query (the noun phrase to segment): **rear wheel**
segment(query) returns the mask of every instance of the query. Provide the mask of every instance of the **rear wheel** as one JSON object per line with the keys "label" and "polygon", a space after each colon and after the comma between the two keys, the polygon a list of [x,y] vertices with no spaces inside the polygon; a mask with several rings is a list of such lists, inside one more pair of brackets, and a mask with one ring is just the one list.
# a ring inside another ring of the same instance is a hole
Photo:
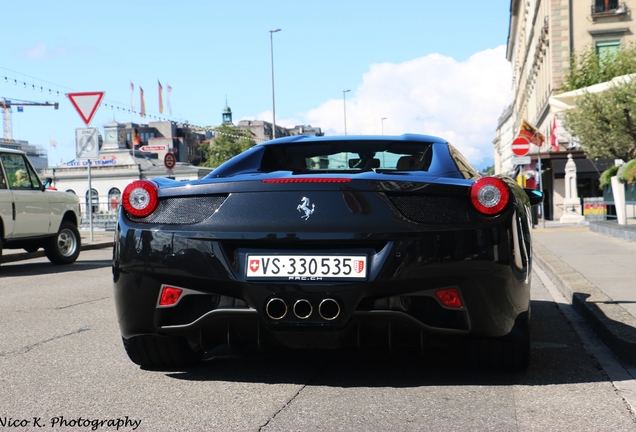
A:
{"label": "rear wheel", "polygon": [[81,238],[78,230],[76,226],[69,222],[63,222],[60,227],[57,235],[52,238],[45,247],[45,254],[51,263],[61,265],[70,264],[76,261],[79,255],[81,248]]}
{"label": "rear wheel", "polygon": [[132,362],[142,367],[147,368],[178,367],[188,366],[196,364],[202,357],[202,351],[192,351],[187,341],[183,338],[159,336],[138,336],[130,339],[122,339],[127,354]]}

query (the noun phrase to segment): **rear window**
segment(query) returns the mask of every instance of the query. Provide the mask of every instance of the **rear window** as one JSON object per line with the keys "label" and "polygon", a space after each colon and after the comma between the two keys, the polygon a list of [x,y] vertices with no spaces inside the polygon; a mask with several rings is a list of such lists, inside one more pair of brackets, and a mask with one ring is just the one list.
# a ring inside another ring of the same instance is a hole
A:
{"label": "rear window", "polygon": [[431,165],[433,148],[432,143],[420,142],[360,141],[338,141],[325,143],[292,143],[285,145],[268,145],[262,160],[260,172],[272,172],[281,170],[297,172],[347,172],[378,171],[382,172],[391,171],[427,171]]}

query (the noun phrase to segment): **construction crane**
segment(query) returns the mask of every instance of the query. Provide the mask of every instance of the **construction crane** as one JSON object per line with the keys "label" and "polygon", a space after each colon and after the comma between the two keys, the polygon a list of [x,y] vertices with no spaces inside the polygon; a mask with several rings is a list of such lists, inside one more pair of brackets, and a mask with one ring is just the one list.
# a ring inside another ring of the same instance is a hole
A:
{"label": "construction crane", "polygon": [[58,102],[43,102],[43,103],[18,100],[9,100],[3,97],[0,100],[0,106],[4,112],[4,129],[3,127],[5,141],[12,141],[11,130],[11,106],[53,106],[56,110],[60,107]]}

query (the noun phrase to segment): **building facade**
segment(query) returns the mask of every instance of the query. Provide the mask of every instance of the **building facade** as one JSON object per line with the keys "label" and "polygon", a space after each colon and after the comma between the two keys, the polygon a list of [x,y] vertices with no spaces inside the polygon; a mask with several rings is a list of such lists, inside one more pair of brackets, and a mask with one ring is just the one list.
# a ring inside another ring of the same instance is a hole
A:
{"label": "building facade", "polygon": [[168,152],[174,153],[178,162],[198,164],[202,158],[202,154],[199,149],[200,144],[209,136],[209,132],[186,123],[180,123],[169,121],[159,121],[146,124],[110,122],[103,126],[104,133],[103,144],[103,149],[128,149],[156,155],[161,161]]}
{"label": "building facade", "polygon": [[[565,165],[568,153],[572,155],[577,165],[578,197],[599,196],[598,181],[600,174],[612,161],[590,161],[562,125],[562,114],[556,114],[550,104],[550,97],[560,93],[573,54],[577,54],[591,47],[602,57],[618,50],[621,45],[636,41],[636,27],[631,19],[636,0],[511,0],[509,30],[506,55],[512,67],[513,103],[500,115],[495,140],[495,173],[517,176],[534,184],[541,184],[545,194],[544,210],[546,219],[559,219],[563,213]],[[530,150],[531,163],[522,165],[513,153],[512,142],[523,130],[532,135]]]}
{"label": "building facade", "polygon": [[[272,134],[273,128],[271,123],[261,120],[240,120],[236,128],[242,131],[249,131],[257,142],[262,142],[272,139]],[[324,135],[320,127],[313,127],[310,125],[297,125],[292,128],[282,127],[276,124],[276,137],[279,138],[289,136],[303,135],[320,136]]]}

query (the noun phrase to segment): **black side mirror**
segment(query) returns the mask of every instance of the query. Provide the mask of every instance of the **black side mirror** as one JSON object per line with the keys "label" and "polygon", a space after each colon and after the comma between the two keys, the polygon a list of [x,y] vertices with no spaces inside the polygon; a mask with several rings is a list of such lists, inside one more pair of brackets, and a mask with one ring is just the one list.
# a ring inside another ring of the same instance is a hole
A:
{"label": "black side mirror", "polygon": [[531,206],[538,205],[542,203],[544,198],[544,193],[538,190],[528,188],[524,188],[524,190],[528,196],[530,201]]}

